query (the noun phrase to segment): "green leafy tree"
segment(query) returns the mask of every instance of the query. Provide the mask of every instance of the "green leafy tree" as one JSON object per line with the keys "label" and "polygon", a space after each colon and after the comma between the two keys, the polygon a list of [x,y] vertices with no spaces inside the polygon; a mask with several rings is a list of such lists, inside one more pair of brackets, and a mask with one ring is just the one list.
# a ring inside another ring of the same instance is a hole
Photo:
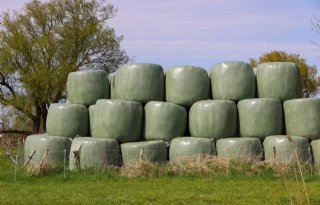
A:
{"label": "green leafy tree", "polygon": [[320,84],[320,78],[316,76],[317,72],[317,67],[314,65],[310,65],[306,63],[306,59],[302,58],[299,54],[291,53],[287,53],[284,51],[273,51],[264,54],[260,56],[258,60],[256,60],[252,58],[250,58],[250,62],[249,62],[252,67],[256,67],[258,63],[273,62],[291,62],[296,63],[299,65],[302,83],[302,93],[304,97],[311,97],[317,95],[318,91],[318,87]]}
{"label": "green leafy tree", "polygon": [[109,19],[115,16],[116,11],[113,5],[107,4],[93,0],[52,0],[48,2],[42,2],[35,0],[26,4],[22,12],[6,12],[2,14],[0,21],[0,104],[6,107],[11,107],[23,115],[32,122],[33,127],[32,129],[33,133],[45,132],[47,112],[50,104],[58,102],[65,97],[66,84],[68,72],[85,69],[103,69],[109,72],[116,70],[120,65],[126,63],[129,59],[125,51],[121,49],[120,44],[123,37],[116,35],[114,29],[108,26]]}

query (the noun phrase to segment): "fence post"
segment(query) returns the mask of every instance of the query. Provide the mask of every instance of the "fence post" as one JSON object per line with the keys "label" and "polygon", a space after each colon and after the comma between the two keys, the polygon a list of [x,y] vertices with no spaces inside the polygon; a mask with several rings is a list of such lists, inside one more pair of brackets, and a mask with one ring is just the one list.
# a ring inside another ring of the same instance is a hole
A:
{"label": "fence post", "polygon": [[18,155],[16,155],[15,160],[16,161],[15,165],[14,178],[14,182],[16,182],[17,166],[18,162]]}
{"label": "fence post", "polygon": [[277,147],[273,146],[273,157],[275,161],[276,159],[276,148]]}
{"label": "fence post", "polygon": [[140,151],[139,159],[142,160],[143,160],[143,154],[144,150],[145,149],[141,148]]}
{"label": "fence post", "polygon": [[64,148],[64,180],[66,177],[66,171],[65,173],[66,169],[65,171],[66,163],[66,151]]}

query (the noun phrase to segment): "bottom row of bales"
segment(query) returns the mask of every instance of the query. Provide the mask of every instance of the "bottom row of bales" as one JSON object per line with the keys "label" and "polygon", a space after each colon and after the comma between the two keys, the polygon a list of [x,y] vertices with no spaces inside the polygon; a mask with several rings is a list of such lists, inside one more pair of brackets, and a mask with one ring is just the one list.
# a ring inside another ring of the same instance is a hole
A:
{"label": "bottom row of bales", "polygon": [[124,143],[120,145],[115,139],[84,137],[78,137],[72,140],[66,137],[50,136],[44,135],[31,135],[26,139],[25,148],[25,160],[29,160],[29,165],[36,165],[45,159],[45,164],[51,167],[56,167],[60,164],[69,159],[69,166],[70,170],[84,169],[92,167],[119,166],[123,165],[127,166],[141,160],[145,160],[154,163],[164,163],[168,161],[173,162],[179,162],[193,155],[216,155],[224,158],[235,159],[259,160],[274,161],[286,164],[298,162],[303,163],[311,163],[313,158],[315,166],[320,167],[320,140],[316,140],[312,141],[311,146],[306,138],[297,136],[276,135],[267,137],[262,144],[259,138],[246,138],[242,137],[218,139],[216,143],[212,139],[195,137],[179,137],[172,140],[170,144],[162,140]]}

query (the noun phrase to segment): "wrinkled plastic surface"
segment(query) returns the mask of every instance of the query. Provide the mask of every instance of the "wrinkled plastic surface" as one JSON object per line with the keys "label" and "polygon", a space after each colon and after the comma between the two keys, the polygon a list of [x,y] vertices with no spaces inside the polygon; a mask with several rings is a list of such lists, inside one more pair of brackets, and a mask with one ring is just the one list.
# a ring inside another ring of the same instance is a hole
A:
{"label": "wrinkled plastic surface", "polygon": [[276,135],[278,136],[267,136],[263,143],[265,155],[265,159],[266,161],[273,160],[283,163],[297,163],[297,157],[300,163],[306,162],[311,159],[310,145],[307,139],[303,137],[297,136]]}
{"label": "wrinkled plastic surface", "polygon": [[[96,168],[108,166],[120,166],[121,162],[120,150],[118,142],[114,139],[101,138],[83,137],[79,137],[74,139],[73,139],[70,152],[69,163],[69,169],[71,170],[84,169],[93,167]],[[74,152],[78,152],[79,156],[79,164],[77,164],[77,160]]]}
{"label": "wrinkled plastic surface", "polygon": [[180,137],[173,139],[170,144],[169,157],[170,161],[178,162],[178,161],[182,160],[187,157],[198,154],[206,154],[213,155],[215,151],[215,144],[213,140],[212,139],[195,137]]}
{"label": "wrinkled plastic surface", "polygon": [[281,102],[277,99],[265,98],[260,98],[258,99],[249,99],[243,100],[238,103],[239,118],[240,130],[240,135],[243,137],[254,137],[263,139],[268,136],[273,135],[277,135],[282,134],[283,130],[283,115]]}
{"label": "wrinkled plastic surface", "polygon": [[144,138],[146,140],[161,140],[168,141],[176,137],[185,135],[186,128],[187,124],[187,112],[185,108],[181,106],[171,103],[165,102],[153,101],[145,104],[145,115]]}
{"label": "wrinkled plastic surface", "polygon": [[24,155],[25,161],[27,160],[29,156],[33,153],[34,149],[36,151],[29,163],[29,165],[39,164],[41,160],[44,156],[48,148],[48,154],[44,162],[44,165],[48,165],[51,167],[55,167],[61,165],[63,165],[64,161],[64,160],[68,161],[69,152],[71,145],[71,139],[67,137],[55,136],[49,136],[45,134],[40,134],[36,135],[31,135],[26,138],[24,150]]}
{"label": "wrinkled plastic surface", "polygon": [[202,68],[193,66],[177,66],[171,68],[167,70],[166,75],[166,101],[188,107],[192,105],[193,103],[198,101],[203,100],[209,99],[209,95],[210,89],[209,79],[207,71]]}
{"label": "wrinkled plastic surface", "polygon": [[150,64],[143,63],[139,64],[126,64],[119,68],[116,72],[115,78],[114,87],[116,94],[115,98],[121,100],[136,101],[142,103],[146,103],[150,101],[163,101],[164,97],[164,74],[163,69],[160,65],[154,64]]}
{"label": "wrinkled plastic surface", "polygon": [[213,99],[218,99],[238,101],[244,99],[255,98],[255,91],[256,87],[255,80],[255,76],[253,71],[251,67],[248,63],[240,62],[235,62],[229,61],[231,62],[225,62],[219,63],[214,65],[211,71],[211,81],[212,93]]}
{"label": "wrinkled plastic surface", "polygon": [[93,137],[102,138],[112,138],[117,140],[120,142],[127,142],[138,141],[142,136],[143,110],[143,108],[141,104],[137,102],[118,100],[98,100],[95,107],[94,111],[93,126],[93,132],[92,130]]}
{"label": "wrinkled plastic surface", "polygon": [[258,65],[257,75],[258,95],[261,98],[275,98],[281,100],[282,102],[286,100],[297,98],[301,97],[301,80],[300,73],[298,65],[294,63],[284,62],[273,62],[271,63],[264,63]]}
{"label": "wrinkled plastic surface", "polygon": [[110,96],[111,99],[115,99],[116,98],[115,95],[116,97],[115,90],[115,78],[116,72],[112,72],[114,73],[109,73],[108,78],[109,85],[110,89],[109,88]]}
{"label": "wrinkled plastic surface", "polygon": [[305,99],[297,99],[285,101],[283,105],[284,107],[285,118],[286,130],[287,133],[293,135],[306,137],[313,140],[320,138],[320,99],[303,98]]}
{"label": "wrinkled plastic surface", "polygon": [[234,137],[236,138],[231,138],[221,139],[217,141],[216,146],[217,150],[217,154],[218,156],[232,159],[238,158],[248,160],[261,160],[263,156],[263,150],[261,142],[259,138]]}
{"label": "wrinkled plastic surface", "polygon": [[88,106],[95,104],[98,99],[105,99],[109,98],[109,83],[107,79],[107,75],[105,71],[101,70],[88,70],[84,71],[80,71],[74,72],[69,73],[67,83],[67,87],[68,99],[70,103],[78,104],[82,104]]}
{"label": "wrinkled plastic surface", "polygon": [[314,165],[319,168],[320,166],[320,140],[313,140],[311,143],[312,150],[314,162]]}
{"label": "wrinkled plastic surface", "polygon": [[229,137],[236,136],[237,132],[237,109],[236,105],[233,101],[221,100],[203,100],[205,101],[200,101],[193,104],[189,112],[189,128],[191,136],[200,137],[213,138],[217,139]]}
{"label": "wrinkled plastic surface", "polygon": [[88,110],[85,105],[75,104],[58,103],[54,103],[50,105],[48,112],[46,126],[46,130],[48,135],[59,136],[63,136],[73,138],[77,135],[82,136],[87,136],[89,132],[89,117]]}
{"label": "wrinkled plastic surface", "polygon": [[136,163],[140,158],[140,150],[143,149],[142,161],[143,160],[153,163],[162,163],[166,162],[168,154],[167,148],[167,144],[162,140],[156,140],[154,141],[149,141],[135,142],[125,143],[121,144],[122,159],[123,159],[124,166],[127,166],[133,163]]}
{"label": "wrinkled plastic surface", "polygon": [[88,109],[89,113],[89,119],[90,125],[89,123],[90,127],[89,132],[90,136],[92,136],[93,127],[93,123],[94,113],[95,105],[91,105]]}

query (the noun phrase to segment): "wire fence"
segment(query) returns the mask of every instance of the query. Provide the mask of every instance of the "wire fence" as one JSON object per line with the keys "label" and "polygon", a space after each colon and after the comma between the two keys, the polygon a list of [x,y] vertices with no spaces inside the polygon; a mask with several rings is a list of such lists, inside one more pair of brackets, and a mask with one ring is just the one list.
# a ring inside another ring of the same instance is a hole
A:
{"label": "wire fence", "polygon": [[[7,147],[3,146],[0,155],[1,161],[5,160],[11,164],[13,179],[15,182],[17,179],[17,172],[21,167],[25,167],[32,174],[37,174],[43,170],[50,169],[59,169],[63,174],[64,179],[69,172],[69,170],[83,170],[91,168],[122,167],[142,160],[153,163],[157,163],[176,162],[188,160],[190,156],[198,156],[196,159],[200,162],[208,157],[216,156],[223,159],[234,160],[263,161],[268,161],[280,163],[287,165],[295,163],[308,164],[312,169],[315,165],[316,160],[316,166],[320,166],[320,156],[312,155],[312,150],[310,149],[281,150],[274,147],[271,153],[263,150],[265,149],[248,149],[248,147],[242,147],[240,146],[236,148],[210,151],[201,151],[175,150],[171,152],[167,149],[142,149],[130,150],[130,152],[121,152],[121,150],[66,150],[53,150],[47,149],[33,150],[25,154],[24,145],[25,144],[21,143],[14,147]],[[174,155],[174,159],[170,158]]]}

